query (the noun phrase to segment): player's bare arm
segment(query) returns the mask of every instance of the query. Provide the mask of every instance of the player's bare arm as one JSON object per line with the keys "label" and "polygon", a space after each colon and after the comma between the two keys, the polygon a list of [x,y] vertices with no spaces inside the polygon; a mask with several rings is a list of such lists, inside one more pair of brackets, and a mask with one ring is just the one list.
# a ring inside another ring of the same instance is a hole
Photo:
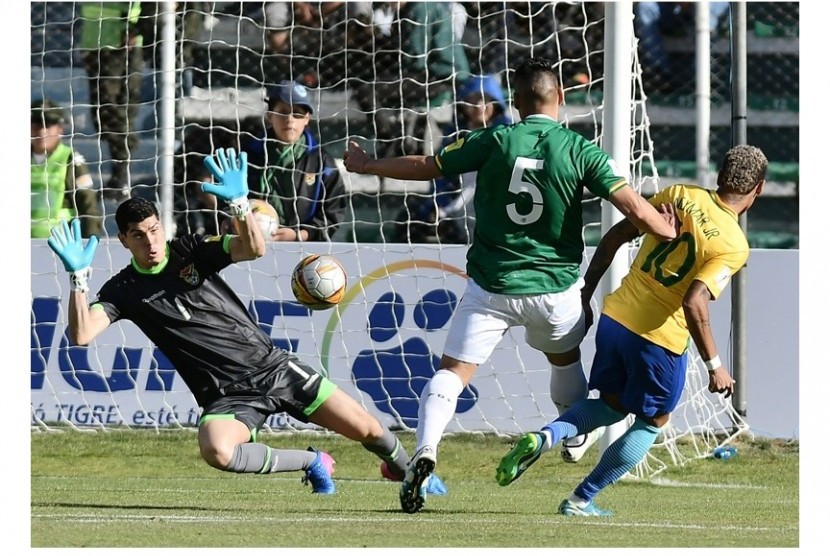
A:
{"label": "player's bare arm", "polygon": [[348,171],[363,174],[369,174],[396,179],[415,180],[429,180],[442,176],[433,156],[414,155],[377,159],[371,157],[354,141],[350,141],[343,158],[344,164]]}
{"label": "player's bare arm", "polygon": [[709,373],[709,391],[721,393],[728,397],[733,393],[735,381],[729,374],[720,359],[710,325],[710,315],[708,307],[712,297],[706,284],[698,280],[694,280],[687,291],[682,304],[689,332],[697,348],[700,355],[705,362]]}
{"label": "player's bare arm", "polygon": [[677,219],[673,206],[667,206],[665,216],[659,212],[644,198],[630,186],[624,186],[613,192],[609,198],[610,202],[643,233],[648,233],[663,241],[671,241],[677,237]]}
{"label": "player's bare arm", "polygon": [[584,285],[581,291],[582,303],[586,318],[586,330],[593,324],[593,312],[589,304],[601,278],[610,266],[619,248],[637,238],[641,233],[631,221],[624,219],[615,224],[601,239],[591,259],[584,277]]}
{"label": "player's bare arm", "polygon": [[238,262],[256,259],[265,254],[265,241],[252,211],[248,197],[247,174],[247,152],[241,151],[238,156],[234,148],[224,149],[219,148],[212,156],[205,157],[204,164],[219,183],[203,183],[201,187],[204,192],[212,194],[228,203],[232,216],[237,222],[239,234],[230,240],[230,254],[233,261]]}

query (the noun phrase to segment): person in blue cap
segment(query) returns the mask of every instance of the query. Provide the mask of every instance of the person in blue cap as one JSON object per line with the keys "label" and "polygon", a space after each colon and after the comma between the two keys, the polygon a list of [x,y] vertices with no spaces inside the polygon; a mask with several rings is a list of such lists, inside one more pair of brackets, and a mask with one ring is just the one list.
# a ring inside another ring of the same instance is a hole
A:
{"label": "person in blue cap", "polygon": [[[472,200],[475,189],[476,171],[461,175],[440,177],[434,180],[429,196],[411,196],[399,215],[396,241],[420,243],[447,243],[470,244],[475,223],[475,216]],[[440,149],[467,135],[472,130],[514,123],[498,78],[493,75],[479,75],[468,78],[459,89],[456,116],[444,130],[444,136]]]}
{"label": "person in blue cap", "polygon": [[252,198],[264,199],[276,209],[279,216],[279,226],[270,239],[276,241],[330,241],[345,217],[347,202],[347,194],[343,180],[332,156],[326,152],[308,128],[314,109],[310,92],[304,85],[291,81],[282,81],[268,91],[266,119],[268,125],[265,136],[253,140],[243,147],[249,155],[249,186]]}

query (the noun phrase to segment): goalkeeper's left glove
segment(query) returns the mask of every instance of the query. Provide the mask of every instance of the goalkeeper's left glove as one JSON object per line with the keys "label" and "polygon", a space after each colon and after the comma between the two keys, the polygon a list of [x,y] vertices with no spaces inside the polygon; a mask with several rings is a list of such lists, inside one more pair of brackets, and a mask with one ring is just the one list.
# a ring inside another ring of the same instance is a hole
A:
{"label": "goalkeeper's left glove", "polygon": [[251,210],[248,198],[247,173],[247,152],[241,151],[238,158],[234,148],[220,149],[216,151],[215,156],[207,156],[204,160],[205,165],[220,184],[215,184],[203,182],[201,186],[202,191],[215,195],[228,203],[233,216],[242,220]]}
{"label": "goalkeeper's left glove", "polygon": [[79,219],[75,218],[71,221],[71,226],[65,221],[51,229],[51,237],[46,241],[63,263],[65,268],[70,274],[71,291],[88,291],[88,279],[91,273],[91,263],[99,241],[97,236],[92,236],[88,239],[86,247],[83,246]]}

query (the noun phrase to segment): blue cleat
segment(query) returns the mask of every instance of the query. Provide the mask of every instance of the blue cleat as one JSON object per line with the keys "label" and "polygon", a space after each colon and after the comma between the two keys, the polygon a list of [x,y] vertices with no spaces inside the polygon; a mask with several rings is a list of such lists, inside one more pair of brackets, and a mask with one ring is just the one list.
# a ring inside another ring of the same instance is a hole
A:
{"label": "blue cleat", "polygon": [[335,460],[327,453],[309,447],[307,451],[316,452],[315,458],[306,471],[302,481],[305,484],[311,484],[313,493],[318,494],[330,495],[335,493],[336,489],[332,477],[334,470]]}
{"label": "blue cleat", "polygon": [[429,446],[423,446],[414,456],[410,462],[406,474],[400,488],[399,498],[402,510],[406,513],[415,513],[420,511],[423,507],[428,490],[428,484],[436,463],[436,456],[434,450]]}
{"label": "blue cleat", "polygon": [[593,502],[589,502],[587,506],[581,508],[572,503],[569,499],[565,499],[560,504],[558,508],[558,513],[562,515],[571,516],[609,517],[614,514],[610,511],[601,509],[596,506]]}
{"label": "blue cleat", "polygon": [[496,471],[496,479],[499,485],[506,486],[510,484],[517,479],[541,456],[543,443],[543,439],[541,433],[527,433],[518,440],[514,446],[501,460]]}
{"label": "blue cleat", "polygon": [[429,477],[426,484],[426,494],[430,495],[439,496],[443,496],[447,495],[448,490],[445,484],[442,479],[433,473]]}
{"label": "blue cleat", "polygon": [[[442,496],[447,495],[448,490],[446,485],[442,479],[433,473],[429,477],[426,484],[426,494],[429,495]],[[386,462],[382,462],[380,467],[381,475],[389,481],[400,482],[403,480],[396,477],[389,468]]]}

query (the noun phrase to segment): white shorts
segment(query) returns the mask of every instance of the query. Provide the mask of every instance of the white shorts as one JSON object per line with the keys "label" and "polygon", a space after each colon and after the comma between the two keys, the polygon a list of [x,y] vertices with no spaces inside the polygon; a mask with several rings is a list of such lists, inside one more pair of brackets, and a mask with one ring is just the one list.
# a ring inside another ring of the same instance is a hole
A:
{"label": "white shorts", "polygon": [[577,347],[585,336],[585,320],[582,308],[580,291],[584,283],[581,278],[565,292],[535,295],[506,295],[487,292],[469,278],[463,296],[454,313],[444,349],[445,355],[467,363],[482,364],[488,359],[509,328],[523,325],[526,329],[525,339],[529,346],[546,353],[564,353]]}

